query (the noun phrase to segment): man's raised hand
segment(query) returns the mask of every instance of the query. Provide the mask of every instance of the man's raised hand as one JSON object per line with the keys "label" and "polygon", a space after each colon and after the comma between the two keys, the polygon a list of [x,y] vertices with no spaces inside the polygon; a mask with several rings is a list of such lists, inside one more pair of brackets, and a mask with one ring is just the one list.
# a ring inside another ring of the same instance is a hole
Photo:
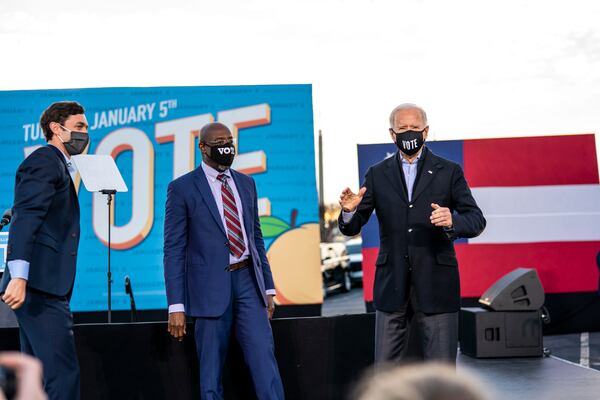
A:
{"label": "man's raised hand", "polygon": [[453,226],[452,215],[449,208],[445,207],[442,207],[435,203],[432,203],[431,206],[433,210],[430,217],[430,220],[433,225],[440,227],[450,228]]}
{"label": "man's raised hand", "polygon": [[362,200],[366,191],[365,186],[359,190],[357,194],[353,193],[350,188],[344,189],[341,194],[339,203],[342,208],[345,212],[354,212]]}

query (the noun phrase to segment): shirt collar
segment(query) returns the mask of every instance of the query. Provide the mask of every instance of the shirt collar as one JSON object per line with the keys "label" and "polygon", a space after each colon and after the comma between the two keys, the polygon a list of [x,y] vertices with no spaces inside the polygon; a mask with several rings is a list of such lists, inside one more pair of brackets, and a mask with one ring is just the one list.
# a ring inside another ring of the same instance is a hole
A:
{"label": "shirt collar", "polygon": [[207,165],[206,163],[202,162],[201,164],[201,168],[202,168],[205,174],[211,181],[211,182],[215,182],[217,180],[217,176],[221,174],[225,174],[229,178],[231,178],[231,173],[229,168],[226,170],[222,172],[215,169]]}
{"label": "shirt collar", "polygon": [[424,149],[424,145],[419,151],[419,152],[415,160],[411,163],[410,164],[401,153],[401,151],[399,151],[399,155],[402,164],[411,165],[416,165],[420,159],[423,154]]}

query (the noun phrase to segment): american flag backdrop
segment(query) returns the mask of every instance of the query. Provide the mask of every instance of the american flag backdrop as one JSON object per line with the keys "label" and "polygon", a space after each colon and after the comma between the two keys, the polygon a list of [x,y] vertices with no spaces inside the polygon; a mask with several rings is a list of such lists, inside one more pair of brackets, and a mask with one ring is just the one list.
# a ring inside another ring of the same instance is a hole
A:
{"label": "american flag backdrop", "polygon": [[[455,242],[460,271],[462,297],[479,297],[488,287],[505,274],[519,267],[536,268],[546,293],[590,292],[599,290],[599,271],[596,261],[600,248],[600,184],[594,134],[428,142],[427,146],[436,154],[460,164],[470,187],[487,220],[487,226],[483,234],[473,239],[460,239]],[[379,244],[378,224],[375,213],[362,230],[363,248],[364,292],[365,301],[372,302],[375,265]],[[359,172],[361,183],[368,167],[395,153],[397,147],[391,144],[358,145]]]}

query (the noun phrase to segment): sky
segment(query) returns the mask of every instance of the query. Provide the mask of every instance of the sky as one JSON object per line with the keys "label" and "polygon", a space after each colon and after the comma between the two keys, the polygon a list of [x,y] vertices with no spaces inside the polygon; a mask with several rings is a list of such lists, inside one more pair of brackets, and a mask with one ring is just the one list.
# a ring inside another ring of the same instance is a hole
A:
{"label": "sky", "polygon": [[[426,109],[430,127],[429,140],[437,140],[594,133],[600,131],[600,1],[531,1],[337,0],[270,0],[168,1],[142,0],[63,1],[0,0],[0,90],[133,86],[178,86],[312,83],[315,131],[323,131],[325,201],[334,203],[344,187],[358,188],[356,144],[389,142],[389,113],[399,103],[414,102]],[[573,156],[566,153],[548,156]]]}

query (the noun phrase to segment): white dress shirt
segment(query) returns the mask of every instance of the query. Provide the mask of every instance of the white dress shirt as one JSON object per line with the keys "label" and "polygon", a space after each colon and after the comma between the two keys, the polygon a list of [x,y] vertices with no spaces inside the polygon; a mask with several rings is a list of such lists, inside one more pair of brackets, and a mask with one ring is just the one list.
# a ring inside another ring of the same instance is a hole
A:
{"label": "white dress shirt", "polygon": [[221,188],[222,188],[222,182],[217,179],[218,175],[224,174],[228,177],[227,182],[233,193],[241,227],[245,249],[244,253],[238,258],[230,253],[229,259],[229,263],[232,264],[245,260],[249,257],[249,250],[248,241],[243,221],[243,209],[241,200],[233,178],[229,169],[222,172],[216,170],[204,163],[201,163],[201,167],[205,173],[219,212],[225,232],[227,232],[227,227],[223,209],[223,204]]}

